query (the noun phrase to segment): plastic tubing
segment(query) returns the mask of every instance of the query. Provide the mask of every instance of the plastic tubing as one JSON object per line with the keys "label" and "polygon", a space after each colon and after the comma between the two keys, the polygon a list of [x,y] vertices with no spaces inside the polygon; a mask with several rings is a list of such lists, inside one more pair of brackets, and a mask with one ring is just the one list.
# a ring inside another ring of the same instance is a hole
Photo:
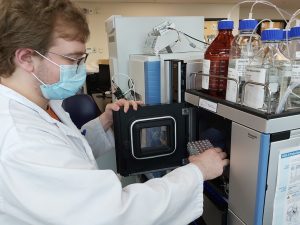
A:
{"label": "plastic tubing", "polygon": [[[285,104],[288,98],[291,93],[293,94],[293,89],[300,85],[300,83],[298,82],[293,82],[295,83],[291,83],[288,87],[279,103],[275,112],[277,114],[281,113],[282,112],[283,112]],[[300,96],[295,95],[298,97]]]}
{"label": "plastic tubing", "polygon": [[252,12],[255,5],[259,3],[262,4],[263,4],[274,7],[276,10],[285,21],[287,24],[287,21],[283,14],[281,13],[283,12],[290,16],[291,16],[288,12],[284,10],[279,8],[274,4],[270,2],[262,0],[257,0],[259,1],[255,1],[251,8],[249,15],[250,18],[250,15],[252,19]]}
{"label": "plastic tubing", "polygon": [[285,18],[282,13],[283,12],[290,16],[291,16],[288,12],[284,10],[277,7],[277,6],[270,2],[261,0],[245,0],[247,1],[243,1],[236,4],[232,7],[227,15],[227,19],[230,20],[232,11],[238,6],[245,3],[254,3],[251,8],[249,15],[249,19],[252,19],[252,12],[255,5],[259,3],[262,4],[268,5],[274,7],[285,21],[287,23],[286,19]]}
{"label": "plastic tubing", "polygon": [[[252,12],[255,5],[258,4],[258,3],[267,5],[275,8],[277,12],[278,12],[288,25],[287,25],[286,29],[288,29],[289,30],[291,19],[289,23],[286,21],[286,19],[282,13],[283,12],[290,16],[291,16],[288,12],[284,10],[277,7],[277,6],[270,2],[261,0],[257,0],[253,1],[249,0],[250,1],[243,1],[239,3],[238,3],[232,7],[227,16],[228,19],[230,19],[231,15],[231,13],[235,7],[236,7],[242,4],[247,3],[253,3],[251,7],[251,9],[249,13],[249,19],[253,19],[252,18],[253,13]],[[299,14],[300,10],[298,10],[292,15],[292,19],[293,17],[297,17],[296,16],[298,12]],[[251,46],[251,40],[255,30],[258,28],[256,27],[253,31],[250,38],[250,43],[249,43]],[[288,34],[286,34],[286,42],[288,46]],[[290,52],[288,47],[288,56],[290,59]],[[250,49],[248,46],[248,54],[249,56],[249,51]],[[271,23],[272,25],[272,22],[273,21],[269,20]],[[266,20],[268,20],[267,18]],[[265,21],[264,19],[263,21]]]}
{"label": "plastic tubing", "polygon": [[290,55],[289,41],[288,39],[288,31],[289,33],[290,29],[284,29],[287,31],[286,34],[284,42],[285,40],[286,42],[286,46],[289,46],[287,48],[288,58],[290,59],[291,58]]}
{"label": "plastic tubing", "polygon": [[[298,9],[291,17],[289,21],[286,26],[286,30],[290,30],[291,24],[292,24],[294,20],[296,20],[297,15],[300,14],[300,9]],[[286,42],[288,46],[288,33],[286,33]],[[290,59],[290,52],[289,48],[287,48],[288,52],[288,56]],[[296,25],[297,27],[297,24]]]}
{"label": "plastic tubing", "polygon": [[128,75],[127,74],[119,73],[119,75],[120,75],[127,78],[128,80],[131,84],[131,87],[128,82],[128,87],[129,89],[123,93],[125,97],[125,95],[126,95],[131,91],[133,91],[134,92],[133,99],[135,102],[136,100],[135,94],[136,95],[134,82],[132,78]]}
{"label": "plastic tubing", "polygon": [[231,8],[227,15],[227,19],[230,20],[232,11],[238,6],[245,3],[254,3],[257,1],[253,0],[245,0],[247,1],[243,1],[236,4]]}
{"label": "plastic tubing", "polygon": [[298,9],[291,17],[289,21],[286,26],[286,29],[290,29],[290,27],[293,21],[297,19],[295,18],[299,15],[297,14],[300,14],[300,9]]}
{"label": "plastic tubing", "polygon": [[252,33],[251,33],[247,49],[247,54],[249,57],[249,51],[251,47],[252,49],[252,40],[254,33],[257,29],[260,24],[266,21],[269,21],[270,23],[270,27],[273,28],[273,24],[272,20],[271,20],[267,18],[262,20],[255,26],[255,27],[252,31]]}
{"label": "plastic tubing", "polygon": [[[288,87],[279,103],[275,113],[278,114],[284,111],[284,107],[288,98],[290,94],[294,94],[295,95],[293,92],[293,89],[300,85],[300,83],[298,82],[293,82],[295,83],[291,83]],[[298,9],[292,16],[290,20],[287,24],[286,29],[290,29],[290,26],[294,20],[296,20],[297,15],[300,14],[300,9]],[[297,97],[299,97],[298,95]]]}

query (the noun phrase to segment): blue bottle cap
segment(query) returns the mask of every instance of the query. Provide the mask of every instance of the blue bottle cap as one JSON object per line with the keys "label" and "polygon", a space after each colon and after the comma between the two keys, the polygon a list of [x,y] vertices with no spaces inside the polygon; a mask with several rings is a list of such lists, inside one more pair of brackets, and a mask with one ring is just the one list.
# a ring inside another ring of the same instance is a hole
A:
{"label": "blue bottle cap", "polygon": [[283,28],[283,33],[282,40],[290,40],[290,30],[284,29]]}
{"label": "blue bottle cap", "polygon": [[240,20],[239,23],[239,30],[253,30],[256,26],[258,23],[258,21],[254,19],[242,19],[244,20]]}
{"label": "blue bottle cap", "polygon": [[290,38],[292,39],[295,38],[299,38],[300,36],[300,26],[295,27],[291,28],[290,34]]}
{"label": "blue bottle cap", "polygon": [[273,28],[271,29],[267,29],[262,31],[261,36],[261,40],[264,41],[281,41],[283,36],[283,30],[281,30],[277,28]]}
{"label": "blue bottle cap", "polygon": [[234,26],[234,22],[231,20],[221,20],[219,21],[218,22],[218,30],[232,30]]}

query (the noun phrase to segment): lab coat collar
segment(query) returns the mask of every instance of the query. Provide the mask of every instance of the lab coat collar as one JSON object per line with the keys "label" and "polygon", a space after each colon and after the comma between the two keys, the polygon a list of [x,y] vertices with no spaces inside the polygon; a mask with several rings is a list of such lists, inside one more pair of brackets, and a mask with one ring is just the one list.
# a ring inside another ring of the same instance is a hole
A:
{"label": "lab coat collar", "polygon": [[[67,126],[68,127],[72,128],[73,131],[76,130],[79,136],[80,135],[81,135],[80,131],[78,129],[72,121],[69,115],[62,107],[62,100],[51,100],[49,103],[49,105],[51,108],[59,118],[63,124]],[[73,132],[69,132],[65,131],[67,135],[69,135],[74,136]],[[61,123],[56,124],[59,126],[61,126]]]}
{"label": "lab coat collar", "polygon": [[52,100],[48,103],[52,109],[57,115],[61,121],[61,122],[57,120],[52,118],[46,111],[31,101],[15,91],[5,86],[0,84],[0,94],[1,94],[7,97],[16,101],[21,104],[25,105],[25,106],[30,108],[35,111],[46,121],[50,123],[54,124],[61,129],[61,130],[65,135],[73,137],[79,139],[83,145],[90,161],[91,161],[96,165],[94,157],[87,142],[84,139],[82,135],[78,129],[71,120],[68,113],[67,114],[61,106],[62,102],[61,100]]}
{"label": "lab coat collar", "polygon": [[22,95],[15,91],[5,86],[0,84],[0,94],[2,94],[8,97],[9,98],[14,100],[21,104],[22,104],[32,109],[41,115],[42,118],[51,123],[55,123],[55,119],[54,119],[43,109],[36,104],[31,101]]}
{"label": "lab coat collar", "polygon": [[[66,112],[62,109],[61,104],[62,101],[55,101],[53,100],[49,102],[50,107],[53,107],[53,110],[57,115],[62,122],[62,123],[53,118],[43,109],[22,95],[15,91],[5,86],[0,84],[0,94],[2,94],[13,100],[17,101],[17,102],[26,106],[37,112],[43,119],[50,123],[53,123],[60,127],[63,122],[67,126],[74,128],[75,126],[71,121],[71,119],[67,116]],[[67,132],[70,133],[72,132]]]}

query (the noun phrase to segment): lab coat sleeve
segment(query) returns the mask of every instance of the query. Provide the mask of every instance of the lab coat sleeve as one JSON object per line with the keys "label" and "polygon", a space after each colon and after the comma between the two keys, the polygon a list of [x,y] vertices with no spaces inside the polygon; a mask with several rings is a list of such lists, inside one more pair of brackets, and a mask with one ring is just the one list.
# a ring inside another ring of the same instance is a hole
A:
{"label": "lab coat sleeve", "polygon": [[[202,175],[195,165],[190,164],[177,169],[163,177],[154,179],[142,184],[132,184],[123,189],[117,176],[110,170],[94,170],[77,168],[73,166],[67,167],[58,167],[54,165],[45,165],[43,158],[38,162],[34,162],[32,154],[40,154],[29,149],[26,145],[22,147],[22,154],[7,154],[1,158],[1,170],[5,172],[2,177],[1,191],[4,197],[0,209],[4,213],[20,220],[20,224],[53,225],[80,225],[84,224],[93,225],[132,225],[136,224],[151,225],[186,225],[201,215],[203,206],[203,180]],[[50,147],[45,145],[43,151],[52,151]],[[30,156],[26,154],[29,150]]]}
{"label": "lab coat sleeve", "polygon": [[98,117],[94,119],[83,125],[81,129],[82,134],[83,134],[91,147],[92,150],[95,158],[96,159],[103,154],[115,148],[114,142],[114,138],[113,133],[111,129],[104,131],[103,127]]}

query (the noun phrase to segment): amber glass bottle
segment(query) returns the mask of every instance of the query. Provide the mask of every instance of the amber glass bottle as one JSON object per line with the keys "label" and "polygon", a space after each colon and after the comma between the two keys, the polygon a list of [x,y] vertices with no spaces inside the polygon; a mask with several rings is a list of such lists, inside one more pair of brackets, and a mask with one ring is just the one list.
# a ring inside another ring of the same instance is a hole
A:
{"label": "amber glass bottle", "polygon": [[[233,20],[222,20],[218,22],[218,35],[207,49],[204,56],[203,69],[203,73],[220,77],[227,77],[228,71],[229,54],[233,38],[232,32],[233,28]],[[227,80],[218,78],[212,77],[203,76],[202,83],[202,88],[211,95],[225,99],[226,91]]]}

